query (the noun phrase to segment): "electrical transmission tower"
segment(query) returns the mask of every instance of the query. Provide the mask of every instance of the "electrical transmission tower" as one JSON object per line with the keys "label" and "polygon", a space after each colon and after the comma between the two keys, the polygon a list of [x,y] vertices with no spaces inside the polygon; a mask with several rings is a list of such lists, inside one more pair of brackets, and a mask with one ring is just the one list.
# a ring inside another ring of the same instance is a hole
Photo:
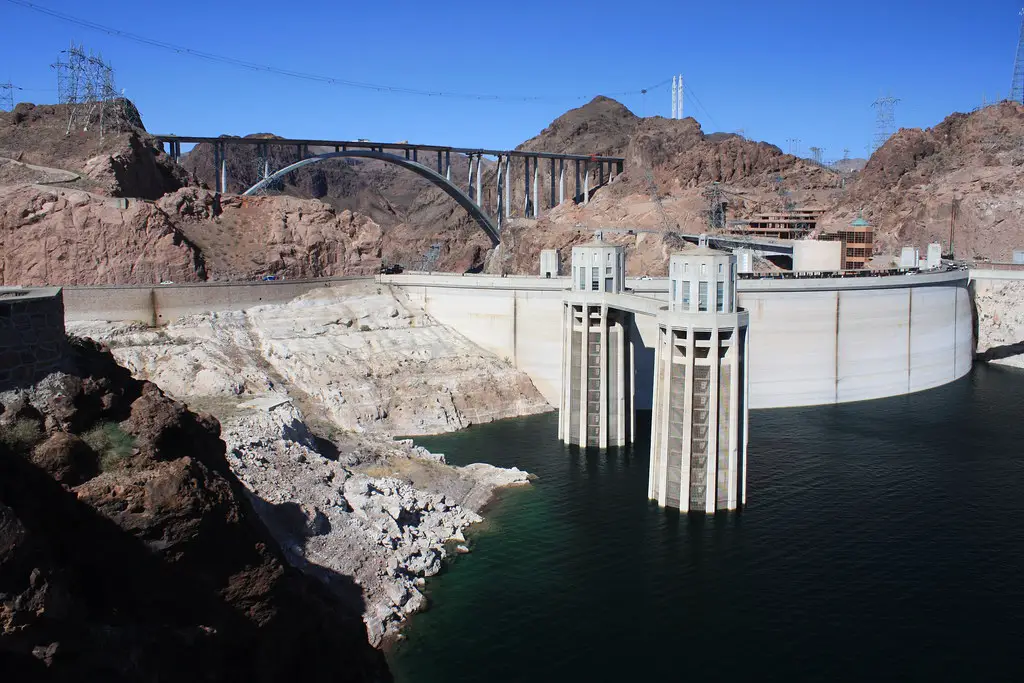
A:
{"label": "electrical transmission tower", "polygon": [[14,87],[12,83],[8,82],[9,83],[0,83],[0,111],[12,111],[14,106],[13,99],[13,93]]}
{"label": "electrical transmission tower", "polygon": [[118,94],[114,81],[113,68],[103,60],[101,54],[86,53],[84,46],[72,43],[51,66],[57,71],[58,91],[58,103],[67,106],[68,118],[66,136],[80,122],[84,131],[88,130],[90,124],[95,120],[99,126],[101,139],[109,127],[121,131],[128,122],[125,102]]}
{"label": "electrical transmission tower", "polygon": [[705,214],[708,228],[713,231],[725,229],[726,220],[726,206],[722,190],[717,181],[716,181],[702,191],[702,197],[707,200],[707,208]]}
{"label": "electrical transmission tower", "polygon": [[797,138],[787,138],[787,142],[789,146],[789,154],[796,156],[798,156],[800,152],[800,144],[801,140]]}
{"label": "electrical transmission tower", "polygon": [[813,160],[818,164],[822,164],[823,160],[824,148],[813,146],[809,148],[812,155]]}
{"label": "electrical transmission tower", "polygon": [[894,132],[895,124],[895,106],[901,100],[891,96],[885,96],[876,100],[872,105],[877,110],[876,127],[876,131],[873,145],[873,149],[876,150],[882,146]]}
{"label": "electrical transmission tower", "polygon": [[1011,100],[1024,103],[1024,9],[1020,10],[1021,22],[1017,49],[1016,53],[1010,98]]}

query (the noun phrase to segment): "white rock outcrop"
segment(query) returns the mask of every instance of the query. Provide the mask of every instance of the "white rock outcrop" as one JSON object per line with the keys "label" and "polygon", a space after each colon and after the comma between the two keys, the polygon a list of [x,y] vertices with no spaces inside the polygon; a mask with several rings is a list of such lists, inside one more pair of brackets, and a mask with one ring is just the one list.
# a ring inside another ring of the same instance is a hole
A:
{"label": "white rock outcrop", "polygon": [[480,520],[479,511],[497,488],[529,483],[528,473],[479,463],[460,468],[448,466],[443,456],[390,436],[446,432],[476,423],[551,409],[524,374],[432,319],[389,288],[365,283],[315,291],[284,305],[269,305],[236,312],[188,316],[160,328],[99,322],[68,324],[69,332],[106,342],[118,360],[138,377],[154,381],[169,394],[219,418],[232,469],[250,492],[255,507],[293,564],[319,577],[362,609],[370,641],[377,644],[396,633],[408,615],[424,607],[423,580],[439,571],[448,552],[468,552],[465,529]]}
{"label": "white rock outcrop", "polygon": [[1020,305],[1024,297],[1024,281],[1010,280],[981,280],[972,283],[976,313],[977,335],[977,353],[980,360],[1016,367],[1024,367],[1024,306]]}
{"label": "white rock outcrop", "polygon": [[[291,563],[335,585],[337,575],[351,576],[359,586],[367,632],[374,645],[396,632],[408,615],[424,608],[423,579],[437,573],[449,551],[448,544],[465,545],[465,528],[482,520],[477,511],[498,487],[527,484],[527,473],[484,465],[455,468],[424,449],[375,435],[362,435],[342,445],[336,460],[324,456],[297,411],[289,402],[281,402],[268,409],[261,405],[252,406],[223,422],[223,437],[228,446],[228,458],[234,472],[249,490],[258,513],[281,545]],[[435,490],[420,489],[399,476],[372,476],[366,472],[382,471],[380,462],[396,473],[422,470],[426,473],[411,476],[424,481]],[[345,585],[334,586],[346,597]]]}
{"label": "white rock outcrop", "polygon": [[118,360],[139,377],[152,380],[178,399],[254,397],[275,389],[293,395],[308,411],[311,405],[338,428],[415,435],[452,431],[477,423],[551,410],[526,375],[425,314],[420,308],[386,286],[358,283],[315,291],[283,305],[267,305],[240,312],[187,316],[158,329],[106,323],[73,323],[68,331],[108,343]]}

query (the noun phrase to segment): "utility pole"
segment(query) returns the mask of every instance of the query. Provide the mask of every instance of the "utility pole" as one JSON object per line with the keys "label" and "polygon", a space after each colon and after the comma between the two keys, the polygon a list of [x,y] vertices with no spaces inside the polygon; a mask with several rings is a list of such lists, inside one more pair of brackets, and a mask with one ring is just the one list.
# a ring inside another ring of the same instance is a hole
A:
{"label": "utility pole", "polygon": [[1021,18],[1017,50],[1015,57],[1012,86],[1010,92],[1010,100],[1024,103],[1024,8],[1018,13]]}

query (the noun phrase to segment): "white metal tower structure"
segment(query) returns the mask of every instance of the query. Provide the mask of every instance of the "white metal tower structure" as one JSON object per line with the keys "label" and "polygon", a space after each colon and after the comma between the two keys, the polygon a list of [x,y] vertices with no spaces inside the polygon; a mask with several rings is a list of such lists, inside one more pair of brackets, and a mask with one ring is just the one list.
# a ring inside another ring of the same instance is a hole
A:
{"label": "white metal tower structure", "polygon": [[672,78],[672,110],[671,119],[682,119],[684,110],[684,83],[682,74],[678,74]]}
{"label": "white metal tower structure", "polygon": [[681,119],[684,118],[684,89],[683,76],[679,73],[678,80],[677,102],[678,102],[677,118]]}
{"label": "white metal tower structure", "polygon": [[671,118],[676,120],[677,116],[677,76],[673,76],[672,81],[672,94],[671,92],[672,101]]}

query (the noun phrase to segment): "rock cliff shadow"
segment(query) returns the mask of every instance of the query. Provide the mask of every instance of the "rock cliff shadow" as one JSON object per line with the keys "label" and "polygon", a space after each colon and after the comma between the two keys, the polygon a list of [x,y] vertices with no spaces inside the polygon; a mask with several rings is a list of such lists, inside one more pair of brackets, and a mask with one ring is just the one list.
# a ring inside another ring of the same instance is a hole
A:
{"label": "rock cliff shadow", "polygon": [[[360,612],[344,608],[324,586],[290,568],[280,569],[281,558],[265,529],[254,520],[238,529],[243,541],[224,539],[219,552],[190,538],[178,539],[178,547],[164,555],[167,538],[150,537],[143,541],[80,500],[41,469],[0,446],[0,593],[20,624],[15,633],[0,638],[0,662],[12,680],[241,680],[265,682],[288,680],[371,680],[389,679],[382,655],[368,645]],[[51,650],[45,676],[39,662],[39,647]],[[196,513],[198,537],[209,531],[202,511]],[[352,578],[336,575],[331,580],[352,585]]]}
{"label": "rock cliff shadow", "polygon": [[257,513],[283,551],[289,564],[305,574],[321,582],[351,611],[361,615],[366,607],[361,587],[357,585],[352,577],[310,561],[304,556],[303,545],[307,539],[329,533],[332,528],[329,519],[319,510],[308,508],[296,502],[272,503],[250,492],[249,497]]}
{"label": "rock cliff shadow", "polygon": [[1024,354],[1024,341],[1020,342],[991,347],[980,353],[976,353],[975,360],[984,361],[993,361]]}

